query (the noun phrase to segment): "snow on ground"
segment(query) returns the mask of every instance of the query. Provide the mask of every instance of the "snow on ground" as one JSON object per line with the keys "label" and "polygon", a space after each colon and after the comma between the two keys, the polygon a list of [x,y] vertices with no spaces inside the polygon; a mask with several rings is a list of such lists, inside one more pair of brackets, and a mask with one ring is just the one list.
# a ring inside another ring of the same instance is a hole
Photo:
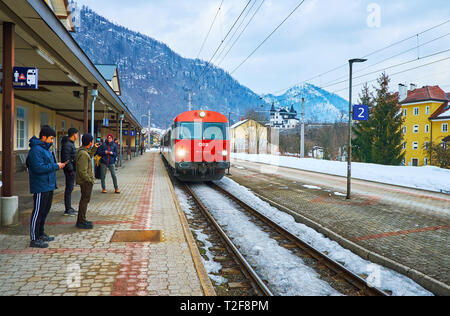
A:
{"label": "snow on ground", "polygon": [[[214,255],[209,249],[214,245],[208,240],[208,236],[201,231],[203,230],[194,230],[197,240],[201,241],[204,245],[205,254],[208,260],[202,257],[203,262],[206,270],[210,278],[220,285],[225,283],[228,281],[222,277],[217,275],[220,271],[222,269],[222,265],[214,260]],[[191,208],[188,198],[184,192],[178,188],[175,188],[176,194],[180,203],[181,207],[189,220],[193,218],[193,214],[190,208]]]}
{"label": "snow on ground", "polygon": [[303,187],[314,190],[321,190],[322,188],[316,186],[310,185],[303,185]]}
{"label": "snow on ground", "polygon": [[193,189],[217,221],[227,233],[234,243],[246,257],[247,260],[250,264],[261,277],[269,282],[269,287],[275,295],[282,296],[322,296],[341,295],[336,291],[327,283],[320,279],[319,275],[311,268],[304,264],[303,260],[286,249],[282,247],[266,233],[249,220],[249,218],[239,210],[235,204],[213,189],[205,185],[193,185]]}
{"label": "snow on ground", "polygon": [[[365,260],[314,230],[302,224],[296,222],[292,216],[276,209],[252,194],[248,189],[225,177],[217,184],[246,202],[305,242],[322,252],[327,252],[329,257],[336,261],[344,263],[345,267],[354,273],[360,275],[364,274],[369,276],[367,280],[378,288],[391,291],[394,296],[431,296],[432,294],[410,279],[396,272]],[[248,221],[228,204],[224,203],[220,195],[213,195],[213,192],[207,191],[202,187],[198,187],[197,193],[203,196],[204,200],[212,210],[217,210],[213,213],[216,218],[220,217],[222,224],[235,235],[235,239],[253,256],[252,260],[256,261],[263,267],[273,263],[275,267],[268,267],[267,270],[275,273],[272,281],[279,286],[281,293],[291,293],[289,283],[299,283],[298,292],[304,285],[299,279],[315,279],[314,274],[309,272],[300,272],[303,268],[289,251],[273,250],[275,242],[262,234],[254,232],[256,228],[246,223]],[[277,274],[287,270],[281,269],[286,264],[291,270],[279,278]],[[298,271],[296,265],[300,265]],[[326,294],[327,289],[323,288]]]}
{"label": "snow on ground", "polygon": [[[390,184],[439,192],[450,193],[450,170],[430,166],[424,167],[390,166],[354,162],[352,165],[352,178],[373,181],[383,183]],[[311,159],[270,155],[251,155],[243,153],[232,153],[231,158],[268,164],[276,166],[286,167],[341,176],[347,176],[347,163],[345,162]]]}

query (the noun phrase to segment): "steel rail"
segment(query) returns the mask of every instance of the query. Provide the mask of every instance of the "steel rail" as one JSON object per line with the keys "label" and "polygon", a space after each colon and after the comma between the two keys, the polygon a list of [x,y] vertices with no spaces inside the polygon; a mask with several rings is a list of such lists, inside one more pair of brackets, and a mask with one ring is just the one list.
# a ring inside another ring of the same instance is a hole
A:
{"label": "steel rail", "polygon": [[231,193],[219,186],[211,182],[207,185],[228,197],[244,209],[251,213],[291,242],[314,258],[319,262],[324,265],[351,284],[368,296],[389,296],[387,293],[375,287],[369,285],[364,279],[350,271],[341,264],[337,262],[300,239],[282,227],[277,224],[267,217]]}
{"label": "steel rail", "polygon": [[244,269],[246,273],[251,279],[251,280],[260,292],[267,296],[274,296],[270,290],[257,274],[237,248],[222,229],[192,189],[187,184],[183,184],[185,189],[191,196],[199,207],[202,212],[214,227],[224,241],[239,261],[240,264]]}

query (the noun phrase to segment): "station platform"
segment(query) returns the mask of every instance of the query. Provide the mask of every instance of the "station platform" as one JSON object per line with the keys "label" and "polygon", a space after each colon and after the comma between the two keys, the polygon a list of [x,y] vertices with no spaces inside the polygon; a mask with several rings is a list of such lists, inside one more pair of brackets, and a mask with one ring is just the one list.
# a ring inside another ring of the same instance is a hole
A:
{"label": "station platform", "polygon": [[450,196],[444,194],[360,180],[352,180],[352,200],[346,200],[346,178],[277,166],[275,174],[273,166],[236,159],[232,161],[231,179],[244,186],[274,206],[291,214],[299,222],[311,227],[355,253],[364,258],[392,269],[409,277],[435,294],[450,295],[450,200]]}
{"label": "station platform", "polygon": [[[0,229],[0,296],[24,295],[103,296],[213,296],[215,292],[204,268],[201,259],[175,195],[168,176],[159,154],[155,152],[146,154],[127,162],[117,173],[121,194],[115,194],[109,172],[107,176],[107,194],[102,194],[99,179],[95,184],[91,201],[88,208],[87,219],[93,222],[95,229],[86,231],[75,228],[76,217],[63,216],[64,210],[63,191],[64,182],[60,181],[45,228],[47,234],[56,237],[48,249],[37,249],[29,248],[29,225],[32,208],[20,211],[20,226]],[[79,188],[72,194],[73,208],[77,208],[80,195]]]}

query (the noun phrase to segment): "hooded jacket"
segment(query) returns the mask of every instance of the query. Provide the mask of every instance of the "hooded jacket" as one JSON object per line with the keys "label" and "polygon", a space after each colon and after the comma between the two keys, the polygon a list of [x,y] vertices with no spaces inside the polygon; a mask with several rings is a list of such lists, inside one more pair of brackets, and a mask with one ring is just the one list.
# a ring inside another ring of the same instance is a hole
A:
{"label": "hooded jacket", "polygon": [[54,156],[50,149],[53,144],[40,141],[35,135],[29,142],[30,150],[27,159],[27,166],[29,170],[29,174],[30,192],[33,194],[53,191],[57,188],[56,179],[56,173],[59,169],[59,165],[57,164]]}
{"label": "hooded jacket", "polygon": [[70,172],[74,172],[76,169],[76,164],[75,160],[77,152],[74,142],[70,140],[69,136],[65,136],[62,140],[61,159],[62,162],[68,162],[64,170],[70,173]]}

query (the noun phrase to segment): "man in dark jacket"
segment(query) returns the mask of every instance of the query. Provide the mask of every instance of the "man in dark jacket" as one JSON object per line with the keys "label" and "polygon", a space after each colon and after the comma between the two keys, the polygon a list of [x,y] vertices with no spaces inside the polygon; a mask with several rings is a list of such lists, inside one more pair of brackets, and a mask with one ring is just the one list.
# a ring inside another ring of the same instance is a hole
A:
{"label": "man in dark jacket", "polygon": [[74,187],[75,178],[76,172],[76,165],[75,161],[76,155],[76,150],[75,143],[78,138],[78,130],[74,128],[70,128],[68,132],[68,136],[65,136],[62,140],[61,161],[68,163],[64,169],[66,184],[64,197],[65,207],[65,216],[77,216],[77,211],[72,208],[71,201],[71,195],[73,191]]}
{"label": "man in dark jacket", "polygon": [[43,126],[40,132],[39,139],[34,136],[30,141],[30,150],[27,159],[27,164],[29,171],[30,190],[34,197],[34,207],[31,218],[30,225],[30,239],[31,237],[30,247],[37,248],[48,248],[47,242],[53,241],[54,237],[47,236],[44,231],[45,220],[51,208],[53,197],[53,192],[56,188],[56,171],[64,168],[67,165],[63,163],[57,163],[53,154],[50,150],[57,133],[49,126]]}
{"label": "man in dark jacket", "polygon": [[118,149],[116,144],[113,140],[114,138],[112,134],[107,135],[107,139],[98,150],[97,154],[101,156],[100,164],[101,172],[101,177],[102,193],[107,193],[106,188],[106,184],[105,182],[107,169],[109,169],[111,174],[116,194],[120,194],[115,169],[115,162],[118,155]]}

